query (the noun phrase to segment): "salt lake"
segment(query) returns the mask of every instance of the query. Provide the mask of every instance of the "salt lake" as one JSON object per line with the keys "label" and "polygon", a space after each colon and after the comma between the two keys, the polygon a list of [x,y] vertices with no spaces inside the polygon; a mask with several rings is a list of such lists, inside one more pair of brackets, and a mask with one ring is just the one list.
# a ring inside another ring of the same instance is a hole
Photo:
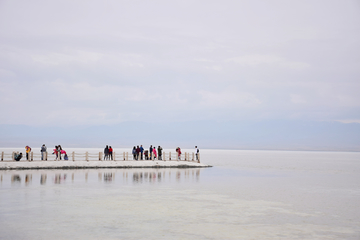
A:
{"label": "salt lake", "polygon": [[[360,152],[258,151],[232,150],[201,150],[202,162],[213,166],[212,168],[170,169],[93,169],[71,170],[16,170],[0,171],[0,239],[193,239],[360,239]],[[95,153],[98,149],[86,149]]]}

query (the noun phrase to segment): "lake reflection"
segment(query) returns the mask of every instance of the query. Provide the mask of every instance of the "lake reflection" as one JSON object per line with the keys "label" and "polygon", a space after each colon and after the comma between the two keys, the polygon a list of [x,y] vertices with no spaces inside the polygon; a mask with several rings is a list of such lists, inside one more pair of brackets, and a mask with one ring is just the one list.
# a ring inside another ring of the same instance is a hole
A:
{"label": "lake reflection", "polygon": [[200,169],[112,169],[110,170],[102,169],[96,170],[37,170],[9,171],[3,172],[0,176],[2,186],[6,186],[7,183],[11,183],[12,186],[26,186],[49,185],[70,184],[94,182],[95,181],[105,183],[125,183],[142,184],[149,183],[151,184],[158,183],[190,181],[199,181],[200,177]]}

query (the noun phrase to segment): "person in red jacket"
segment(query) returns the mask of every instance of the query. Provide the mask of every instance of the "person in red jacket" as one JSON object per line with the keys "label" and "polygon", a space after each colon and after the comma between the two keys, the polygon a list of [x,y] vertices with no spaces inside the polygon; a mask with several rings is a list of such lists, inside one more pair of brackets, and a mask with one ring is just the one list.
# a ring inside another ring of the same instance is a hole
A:
{"label": "person in red jacket", "polygon": [[176,151],[178,154],[178,160],[181,160],[181,150],[179,146],[177,149],[176,147]]}
{"label": "person in red jacket", "polygon": [[113,160],[113,150],[111,146],[110,146],[108,150],[109,159]]}

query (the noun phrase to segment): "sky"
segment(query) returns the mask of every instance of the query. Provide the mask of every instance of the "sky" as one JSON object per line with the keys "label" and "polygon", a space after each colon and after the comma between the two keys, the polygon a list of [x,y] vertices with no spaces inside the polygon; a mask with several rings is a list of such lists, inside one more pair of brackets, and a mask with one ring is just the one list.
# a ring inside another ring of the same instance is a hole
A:
{"label": "sky", "polygon": [[[163,1],[120,0],[114,1],[57,1],[16,1],[0,0],[0,130],[13,126],[26,126],[50,131],[54,127],[73,129],[85,128],[90,129],[103,128],[137,122],[157,126],[177,126],[179,132],[186,128],[196,129],[192,123],[212,123],[211,127],[226,130],[230,122],[241,128],[241,123],[259,122],[254,129],[278,126],[287,123],[291,126],[305,122],[329,126],[330,123],[349,124],[354,127],[353,134],[359,133],[360,111],[360,2],[355,0],[279,1],[226,1],[201,0]],[[211,146],[217,146],[216,141],[221,141],[227,137],[214,134]],[[5,146],[11,134],[0,134],[0,143]],[[360,145],[360,141],[357,137],[354,145]],[[133,134],[142,135],[135,128]],[[310,137],[315,131],[309,130]],[[336,130],[339,135],[342,130]]]}

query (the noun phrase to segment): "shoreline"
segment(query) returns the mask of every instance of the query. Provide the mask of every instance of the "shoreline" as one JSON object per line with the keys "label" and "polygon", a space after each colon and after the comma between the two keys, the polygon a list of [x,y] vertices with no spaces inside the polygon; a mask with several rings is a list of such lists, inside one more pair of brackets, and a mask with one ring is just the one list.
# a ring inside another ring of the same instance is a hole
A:
{"label": "shoreline", "polygon": [[17,170],[40,169],[85,169],[90,168],[94,169],[107,168],[202,168],[213,167],[202,163],[193,162],[181,161],[28,161],[20,162],[6,161],[2,161],[0,164],[0,170]]}

